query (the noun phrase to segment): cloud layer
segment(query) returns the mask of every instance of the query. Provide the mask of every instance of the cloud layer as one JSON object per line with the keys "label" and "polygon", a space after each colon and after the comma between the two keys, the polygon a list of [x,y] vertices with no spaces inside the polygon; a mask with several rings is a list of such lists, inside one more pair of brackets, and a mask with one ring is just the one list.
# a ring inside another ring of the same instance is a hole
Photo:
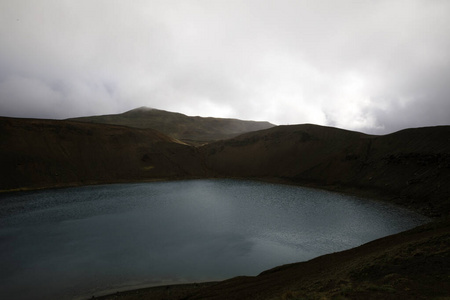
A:
{"label": "cloud layer", "polygon": [[340,0],[304,1],[282,0],[208,1],[204,0],[122,1],[107,0],[53,1],[4,0],[0,4],[0,115],[21,117],[62,118],[97,114],[118,113],[141,106],[146,106],[194,115],[264,120],[279,124],[314,123],[373,133],[385,133],[409,127],[450,124],[450,2],[445,0]]}

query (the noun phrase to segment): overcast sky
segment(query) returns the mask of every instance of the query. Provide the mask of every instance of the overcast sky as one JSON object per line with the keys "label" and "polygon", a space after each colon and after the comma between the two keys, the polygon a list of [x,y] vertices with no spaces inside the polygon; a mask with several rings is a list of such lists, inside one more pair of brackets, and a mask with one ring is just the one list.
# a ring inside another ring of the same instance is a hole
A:
{"label": "overcast sky", "polygon": [[104,0],[0,0],[0,116],[44,118],[62,118],[123,112],[141,106],[145,106],[193,115],[264,120],[280,125],[287,124],[313,123],[372,133],[387,133],[409,127],[450,124],[450,0],[313,0],[309,1],[293,0],[142,0],[124,1]]}

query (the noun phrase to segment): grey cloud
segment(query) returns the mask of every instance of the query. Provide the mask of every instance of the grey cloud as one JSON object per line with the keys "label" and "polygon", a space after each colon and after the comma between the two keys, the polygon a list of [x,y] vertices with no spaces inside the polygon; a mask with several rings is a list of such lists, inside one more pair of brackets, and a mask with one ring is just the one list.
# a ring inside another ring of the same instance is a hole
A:
{"label": "grey cloud", "polygon": [[26,117],[62,118],[92,114],[119,113],[142,105],[195,115],[265,120],[278,124],[315,123],[374,133],[385,133],[407,127],[449,124],[448,80],[450,73],[450,2],[442,0],[354,1],[350,0],[332,1],[249,0],[245,1],[72,1],[21,1],[5,0],[0,5],[0,115]]}
{"label": "grey cloud", "polygon": [[50,83],[37,80],[33,78],[15,77],[11,77],[1,82],[0,83],[0,115],[6,116],[48,118],[66,118],[74,116],[79,116],[96,113],[99,109],[105,112],[113,112],[119,108],[114,106],[114,88],[102,83],[96,84],[92,82],[76,82]]}

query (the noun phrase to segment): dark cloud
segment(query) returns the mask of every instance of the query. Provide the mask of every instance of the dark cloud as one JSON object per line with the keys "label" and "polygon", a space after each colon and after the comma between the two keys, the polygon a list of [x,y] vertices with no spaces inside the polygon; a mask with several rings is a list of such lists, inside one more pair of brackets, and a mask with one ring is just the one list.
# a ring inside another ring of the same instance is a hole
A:
{"label": "dark cloud", "polygon": [[96,114],[118,113],[140,106],[147,106],[195,115],[267,120],[277,124],[315,123],[374,133],[384,133],[408,127],[450,124],[449,110],[450,46],[450,2],[443,0],[356,1],[352,0],[292,1],[288,0],[204,1],[105,1],[21,1],[5,0],[0,3],[0,115],[25,117],[62,118]]}

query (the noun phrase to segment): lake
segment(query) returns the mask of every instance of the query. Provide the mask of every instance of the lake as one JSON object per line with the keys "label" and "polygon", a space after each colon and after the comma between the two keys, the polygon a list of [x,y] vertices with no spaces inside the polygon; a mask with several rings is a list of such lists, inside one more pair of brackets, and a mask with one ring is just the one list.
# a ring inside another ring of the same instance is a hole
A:
{"label": "lake", "polygon": [[375,239],[409,229],[428,221],[426,217],[392,205],[315,189],[250,181],[219,179],[108,185],[14,193],[0,195],[0,299],[59,299],[88,298],[106,291],[114,291],[142,286],[219,280],[241,275],[253,275],[282,264],[303,261],[325,254],[351,248]]}

